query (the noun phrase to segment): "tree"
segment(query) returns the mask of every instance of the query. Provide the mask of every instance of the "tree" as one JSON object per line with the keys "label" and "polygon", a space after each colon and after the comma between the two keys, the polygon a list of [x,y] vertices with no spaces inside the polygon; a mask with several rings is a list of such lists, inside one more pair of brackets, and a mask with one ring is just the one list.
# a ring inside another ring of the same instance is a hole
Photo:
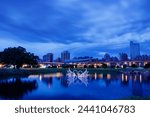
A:
{"label": "tree", "polygon": [[5,51],[1,52],[0,57],[1,62],[4,64],[8,65],[12,65],[16,68],[20,68],[23,64],[33,65],[37,65],[38,62],[36,61],[39,59],[37,55],[36,57],[33,53],[27,52],[25,48],[18,46],[20,47],[14,47],[12,48],[10,47],[3,50]]}
{"label": "tree", "polygon": [[87,65],[84,65],[84,68],[87,68]]}
{"label": "tree", "polygon": [[148,64],[145,64],[144,68],[146,68],[144,69],[150,68],[150,62],[146,63]]}
{"label": "tree", "polygon": [[135,64],[132,64],[131,66],[132,68],[136,68],[139,67]]}
{"label": "tree", "polygon": [[124,69],[128,67],[127,66],[125,63],[123,66]]}
{"label": "tree", "polygon": [[1,57],[2,59],[2,52],[0,52],[0,64],[2,62]]}
{"label": "tree", "polygon": [[101,67],[103,68],[107,68],[108,67],[107,64],[103,63]]}
{"label": "tree", "polygon": [[89,68],[94,68],[94,65],[89,65]]}
{"label": "tree", "polygon": [[13,78],[15,79],[11,81],[7,80],[2,82],[0,82],[0,88],[1,86],[0,91],[0,97],[4,99],[21,99],[23,96],[25,94],[32,91],[37,89],[38,87],[37,83],[34,79],[34,81],[25,81],[20,78]]}

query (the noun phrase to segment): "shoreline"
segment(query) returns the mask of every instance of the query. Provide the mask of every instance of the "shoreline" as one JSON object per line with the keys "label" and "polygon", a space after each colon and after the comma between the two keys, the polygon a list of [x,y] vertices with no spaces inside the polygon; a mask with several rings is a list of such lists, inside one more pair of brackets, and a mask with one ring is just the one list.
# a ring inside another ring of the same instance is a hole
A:
{"label": "shoreline", "polygon": [[[59,72],[66,73],[68,69],[69,68],[23,68],[19,69],[0,69],[0,76],[25,76],[31,75],[46,74]],[[130,68],[122,69],[106,68],[87,68],[88,72],[91,73],[112,73],[116,72],[114,73],[130,72],[136,71],[139,72],[149,71],[150,73],[150,69],[144,69]],[[86,69],[84,68],[78,68],[72,69],[71,67],[71,70],[80,70],[84,71]]]}

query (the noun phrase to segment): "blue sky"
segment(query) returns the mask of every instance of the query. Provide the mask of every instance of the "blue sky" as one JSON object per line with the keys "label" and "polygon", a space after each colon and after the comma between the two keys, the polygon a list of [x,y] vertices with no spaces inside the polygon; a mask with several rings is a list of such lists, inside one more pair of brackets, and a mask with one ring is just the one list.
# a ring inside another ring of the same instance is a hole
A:
{"label": "blue sky", "polygon": [[66,50],[70,50],[72,57],[77,56],[84,56],[88,55],[96,57],[102,57],[106,52],[112,55],[118,55],[119,52],[124,52],[129,53],[129,41],[133,40],[141,44],[141,54],[150,54],[150,10],[149,3],[150,5],[150,0],[0,0],[0,51],[7,47],[21,46],[25,47],[29,51],[33,52],[41,57],[43,54],[50,52],[54,53],[56,57],[60,56],[61,51]]}

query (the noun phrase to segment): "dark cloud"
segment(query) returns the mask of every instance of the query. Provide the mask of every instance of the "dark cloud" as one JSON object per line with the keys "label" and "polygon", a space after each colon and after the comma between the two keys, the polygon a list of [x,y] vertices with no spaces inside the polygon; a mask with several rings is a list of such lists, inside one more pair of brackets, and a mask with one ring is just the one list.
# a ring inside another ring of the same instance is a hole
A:
{"label": "dark cloud", "polygon": [[[116,53],[128,50],[129,42],[130,40],[134,40],[141,43],[143,45],[148,47],[147,43],[150,44],[149,40],[150,34],[150,17],[149,12],[150,10],[149,5],[150,1],[148,0],[98,0],[37,0],[12,0],[14,1],[6,0],[0,0],[0,42],[5,43],[2,48],[7,46],[22,45],[27,47],[34,51],[33,44],[34,44],[39,48],[41,43],[45,43],[45,48],[40,48],[41,53],[47,51],[46,47],[54,51],[58,52],[63,49],[70,49],[75,53],[79,54],[83,52],[89,54],[93,53],[94,56],[98,56],[100,51],[113,53],[114,48]],[[147,52],[146,48],[142,48],[143,53]],[[6,44],[10,42],[11,39],[14,43]],[[59,47],[54,45],[59,45]]]}

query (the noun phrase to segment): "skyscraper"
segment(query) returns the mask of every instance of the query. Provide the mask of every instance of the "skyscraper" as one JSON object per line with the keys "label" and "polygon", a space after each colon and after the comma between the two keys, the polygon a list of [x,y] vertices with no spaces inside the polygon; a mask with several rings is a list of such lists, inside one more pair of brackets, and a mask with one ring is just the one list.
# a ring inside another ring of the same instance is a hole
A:
{"label": "skyscraper", "polygon": [[53,62],[53,53],[49,53],[43,56],[43,61],[46,62]]}
{"label": "skyscraper", "polygon": [[130,56],[133,61],[137,56],[140,56],[140,44],[139,43],[135,43],[132,41],[130,41]]}
{"label": "skyscraper", "polygon": [[70,52],[68,51],[63,51],[61,54],[61,61],[64,62],[67,60],[70,60]]}

